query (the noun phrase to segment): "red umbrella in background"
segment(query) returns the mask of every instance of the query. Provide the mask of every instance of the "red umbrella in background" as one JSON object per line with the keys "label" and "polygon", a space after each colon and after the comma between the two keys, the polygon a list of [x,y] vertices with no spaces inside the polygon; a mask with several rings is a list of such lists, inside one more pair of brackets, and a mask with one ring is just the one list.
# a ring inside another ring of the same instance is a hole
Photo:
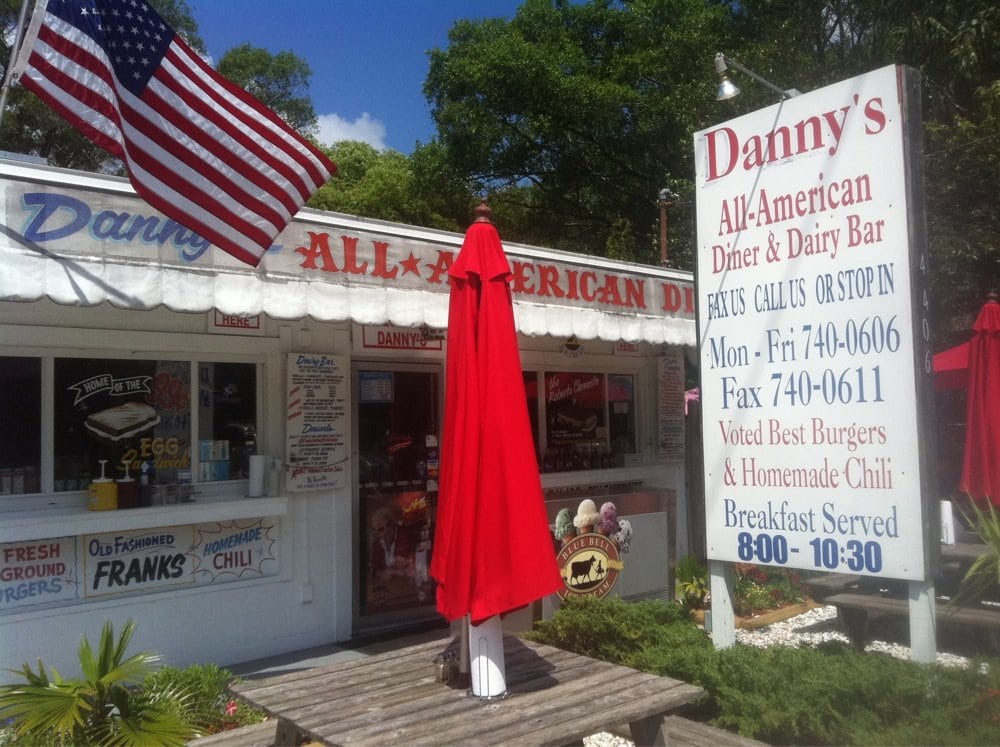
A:
{"label": "red umbrella in background", "polygon": [[965,450],[960,488],[974,499],[988,498],[994,505],[1000,505],[1000,307],[994,294],[990,294],[975,322],[969,352],[966,433]]}
{"label": "red umbrella in background", "polygon": [[[489,218],[490,210],[483,202],[476,210],[477,217],[467,232],[459,254],[449,271],[451,281],[439,499],[431,572],[437,583],[437,610],[450,621],[469,615],[474,626],[493,619],[499,631],[499,616],[556,591],[562,584],[551,540],[528,413],[509,284],[511,273],[498,233]],[[477,675],[473,666],[474,693]],[[502,668],[502,638],[499,653]]]}
{"label": "red umbrella in background", "polygon": [[969,353],[970,343],[966,342],[933,355],[934,387],[938,390],[958,390],[965,389],[968,384]]}

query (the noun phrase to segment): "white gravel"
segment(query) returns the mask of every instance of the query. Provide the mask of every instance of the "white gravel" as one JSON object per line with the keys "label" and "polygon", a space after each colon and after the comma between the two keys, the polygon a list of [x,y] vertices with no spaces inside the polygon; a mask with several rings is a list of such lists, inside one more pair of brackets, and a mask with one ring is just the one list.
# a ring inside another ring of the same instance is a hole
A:
{"label": "white gravel", "polygon": [[[739,643],[761,647],[767,647],[771,645],[783,645],[795,647],[806,645],[814,646],[827,641],[837,641],[849,643],[849,639],[842,631],[837,621],[836,606],[824,606],[815,608],[802,614],[757,630],[736,630],[736,639]],[[910,659],[910,647],[896,643],[874,640],[866,646],[865,651],[886,653],[901,659]],[[936,663],[946,666],[967,666],[970,660],[966,657],[938,651]]]}
{"label": "white gravel", "polygon": [[[837,619],[836,606],[822,606],[774,624],[755,630],[736,629],[737,643],[765,648],[772,645],[801,646],[813,646],[829,641],[849,643],[849,639],[842,631]],[[602,732],[583,739],[584,747],[634,747],[634,743],[620,736],[606,732]],[[865,651],[886,653],[901,659],[910,659],[910,648],[897,643],[875,640],[866,646]],[[936,663],[946,666],[968,666],[970,662],[967,657],[938,651]]]}

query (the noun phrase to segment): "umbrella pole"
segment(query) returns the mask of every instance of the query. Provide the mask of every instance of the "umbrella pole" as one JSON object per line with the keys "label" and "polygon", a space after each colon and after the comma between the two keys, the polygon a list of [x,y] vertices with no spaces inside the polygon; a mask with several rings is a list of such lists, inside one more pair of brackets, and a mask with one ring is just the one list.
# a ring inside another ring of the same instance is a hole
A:
{"label": "umbrella pole", "polygon": [[467,614],[461,619],[460,626],[459,655],[458,660],[458,668],[461,686],[468,687],[470,680],[470,654],[469,633],[470,619]]}
{"label": "umbrella pole", "polygon": [[469,629],[471,669],[470,674],[473,695],[484,699],[503,698],[508,694],[506,686],[502,626],[500,615],[494,615],[477,625],[470,624]]}

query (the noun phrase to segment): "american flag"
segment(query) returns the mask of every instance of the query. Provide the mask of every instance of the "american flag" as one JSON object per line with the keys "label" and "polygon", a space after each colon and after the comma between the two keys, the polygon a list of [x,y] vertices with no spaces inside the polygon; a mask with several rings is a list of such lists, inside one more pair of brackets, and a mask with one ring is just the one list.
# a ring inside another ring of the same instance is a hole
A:
{"label": "american flag", "polygon": [[304,202],[337,170],[331,161],[252,96],[214,71],[142,0],[38,0],[13,72],[22,83],[94,142],[125,163],[135,190],[156,209],[248,264],[257,266],[266,250]]}

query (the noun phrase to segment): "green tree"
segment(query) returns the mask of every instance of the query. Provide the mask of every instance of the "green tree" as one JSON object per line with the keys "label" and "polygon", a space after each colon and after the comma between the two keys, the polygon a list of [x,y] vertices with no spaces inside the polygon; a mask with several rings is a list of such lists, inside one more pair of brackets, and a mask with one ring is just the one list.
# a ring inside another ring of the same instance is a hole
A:
{"label": "green tree", "polygon": [[[425,86],[440,139],[456,169],[488,195],[500,221],[513,216],[507,238],[597,254],[654,262],[659,258],[656,195],[666,185],[689,197],[690,189],[677,189],[692,179],[691,132],[711,119],[712,103],[711,53],[723,40],[727,8],[700,0],[653,0],[570,2],[566,0],[526,0],[510,22],[493,19],[457,22],[451,30],[448,50],[433,50]],[[671,227],[671,245],[682,255],[690,256],[690,227],[678,221]]]}
{"label": "green tree", "polygon": [[1000,224],[995,185],[1000,184],[1000,7],[988,0],[951,1],[927,0],[917,12],[904,15],[894,29],[890,42],[897,58],[921,70],[923,77],[925,124],[925,173],[929,241],[932,264],[932,308],[936,337],[945,345],[968,339],[969,329],[988,292],[1000,290]]}
{"label": "green tree", "polygon": [[320,188],[308,203],[310,207],[378,219],[455,231],[467,224],[471,210],[472,196],[460,181],[449,176],[449,167],[442,161],[439,148],[433,144],[419,146],[411,158],[391,149],[380,151],[365,143],[357,141],[341,141],[325,148],[325,152],[338,166],[338,176]]}
{"label": "green tree", "polygon": [[652,263],[657,261],[658,214],[655,195],[668,186],[682,198],[669,212],[669,252],[675,266],[691,267],[694,242],[692,132],[775,102],[774,93],[748,79],[739,98],[715,103],[712,59],[716,50],[726,53],[780,86],[807,91],[891,64],[907,64],[921,71],[924,97],[924,161],[934,332],[939,347],[963,339],[988,289],[1000,286],[1000,218],[991,186],[1000,182],[1000,7],[989,0],[740,0],[588,0],[525,0],[512,20],[459,21],[452,28],[447,49],[433,51],[425,88],[448,164],[478,192],[488,194],[505,238]]}
{"label": "green tree", "polygon": [[[742,43],[737,49],[742,62],[770,79],[808,90],[889,64],[905,64],[920,71],[923,91],[925,196],[931,272],[931,312],[936,348],[967,339],[969,328],[988,291],[1000,288],[1000,216],[995,208],[995,190],[982,188],[1000,181],[1000,7],[989,0],[910,0],[890,3],[873,0],[747,0],[733,7],[733,24]],[[766,103],[764,88],[747,86],[733,107],[736,112],[749,111]]]}
{"label": "green tree", "polygon": [[312,74],[309,64],[292,51],[282,51],[272,55],[268,50],[245,43],[227,51],[219,61],[217,68],[219,73],[246,90],[282,117],[291,127],[304,134],[314,134],[317,130],[317,116],[308,93],[309,82]]}

